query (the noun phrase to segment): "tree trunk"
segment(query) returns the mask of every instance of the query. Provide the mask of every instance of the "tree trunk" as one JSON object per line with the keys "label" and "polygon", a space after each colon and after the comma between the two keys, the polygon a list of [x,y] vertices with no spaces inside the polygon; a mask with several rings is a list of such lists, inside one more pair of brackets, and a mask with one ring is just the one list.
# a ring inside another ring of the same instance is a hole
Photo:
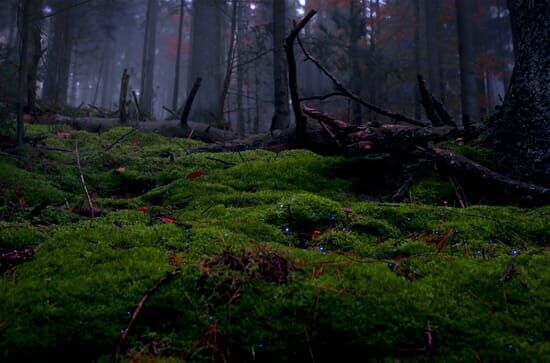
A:
{"label": "tree trunk", "polygon": [[175,69],[174,84],[173,96],[172,105],[172,110],[179,110],[179,91],[180,81],[181,59],[182,48],[183,34],[184,16],[185,8],[185,0],[180,0],[180,12],[178,30],[178,41],[176,59]]}
{"label": "tree trunk", "polygon": [[[415,66],[416,74],[422,74],[421,51],[421,31],[420,29],[421,25],[420,0],[414,0],[414,40],[414,46]],[[422,116],[420,95],[419,88],[414,84],[415,103],[414,110],[415,119],[421,120]]]}
{"label": "tree trunk", "polygon": [[156,46],[156,30],[158,19],[159,5],[158,0],[148,0],[148,4],[146,20],[146,29],[144,41],[143,54],[142,74],[140,94],[140,104],[143,114],[147,117],[151,117],[153,113],[154,83],[155,60]]}
{"label": "tree trunk", "polygon": [[474,24],[473,18],[474,14],[473,0],[455,0],[457,17],[460,67],[461,93],[462,112],[464,124],[478,123],[480,121],[479,94],[475,63]]}
{"label": "tree trunk", "polygon": [[492,120],[491,127],[492,132],[488,141],[500,152],[502,165],[514,166],[510,174],[517,177],[535,181],[548,185],[550,176],[550,123],[548,119],[550,112],[550,71],[550,48],[547,43],[550,38],[550,2],[545,0],[541,1],[525,0],[508,0],[512,30],[515,48],[515,66],[501,112]]}
{"label": "tree trunk", "polygon": [[222,69],[223,71],[223,45],[222,28],[223,8],[218,0],[201,0],[199,1],[193,1],[193,10],[192,17],[193,21],[192,30],[192,41],[191,58],[189,76],[189,89],[197,77],[201,77],[203,80],[200,93],[197,97],[190,119],[213,124],[217,122],[218,106],[220,98],[223,80]]}
{"label": "tree trunk", "polygon": [[24,127],[24,106],[26,97],[26,82],[28,63],[28,40],[31,9],[31,0],[23,0],[20,5],[19,29],[21,29],[21,35],[19,38],[19,50],[20,52],[18,74],[18,97],[17,120],[16,143],[17,147],[22,147],[25,132]]}
{"label": "tree trunk", "polygon": [[223,83],[218,106],[217,121],[224,121],[224,115],[225,105],[229,88],[231,81],[232,76],[235,57],[235,50],[237,42],[237,28],[238,16],[239,0],[233,0],[232,9],[231,22],[230,43],[227,55],[226,64],[226,69]]}
{"label": "tree trunk", "polygon": [[287,70],[284,49],[284,41],[286,33],[287,11],[287,5],[286,1],[278,0],[272,0],[273,10],[273,70],[275,111],[272,121],[271,130],[281,130],[290,127],[290,115]]}
{"label": "tree trunk", "polygon": [[67,101],[67,96],[70,66],[71,62],[72,48],[74,41],[74,31],[76,18],[74,12],[74,0],[58,0],[53,9],[54,12],[59,11],[59,14],[53,17],[53,22],[50,33],[47,56],[47,73],[44,86],[43,98],[47,102],[55,106],[59,106],[64,105]]}
{"label": "tree trunk", "polygon": [[439,33],[439,7],[438,0],[426,0],[425,4],[426,20],[425,24],[426,30],[428,77],[428,82],[430,90],[436,98],[441,99],[441,75],[439,57],[438,35]]}
{"label": "tree trunk", "polygon": [[[361,20],[362,13],[359,0],[350,0],[349,27],[349,47],[348,52],[350,68],[349,77],[349,84],[352,92],[357,95],[361,94],[362,81],[359,51],[359,43],[362,31],[361,27],[362,19]],[[361,105],[355,102],[351,106],[351,123],[359,126],[362,122],[362,114]]]}
{"label": "tree trunk", "polygon": [[34,19],[36,20],[31,20],[27,27],[26,31],[28,31],[27,42],[29,42],[28,59],[29,57],[27,76],[27,109],[30,111],[35,108],[37,93],[38,67],[42,55],[41,38],[41,28],[42,22],[39,20],[41,16],[42,2],[41,0],[37,0],[29,10],[30,14],[30,19]]}

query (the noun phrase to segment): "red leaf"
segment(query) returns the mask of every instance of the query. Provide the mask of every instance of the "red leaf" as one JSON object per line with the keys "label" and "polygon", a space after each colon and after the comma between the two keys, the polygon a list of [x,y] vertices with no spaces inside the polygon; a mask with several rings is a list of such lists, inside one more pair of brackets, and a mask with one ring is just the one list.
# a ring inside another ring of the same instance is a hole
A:
{"label": "red leaf", "polygon": [[162,222],[166,224],[173,224],[174,222],[174,220],[168,217],[162,217],[160,218],[161,222]]}
{"label": "red leaf", "polygon": [[150,210],[146,207],[140,207],[136,209],[136,210],[140,212],[146,213]]}
{"label": "red leaf", "polygon": [[313,231],[311,235],[311,240],[313,241],[317,241],[317,240],[321,233],[320,231]]}
{"label": "red leaf", "polygon": [[198,178],[204,175],[205,174],[201,171],[199,170],[189,173],[186,177],[186,179],[191,180],[197,179]]}

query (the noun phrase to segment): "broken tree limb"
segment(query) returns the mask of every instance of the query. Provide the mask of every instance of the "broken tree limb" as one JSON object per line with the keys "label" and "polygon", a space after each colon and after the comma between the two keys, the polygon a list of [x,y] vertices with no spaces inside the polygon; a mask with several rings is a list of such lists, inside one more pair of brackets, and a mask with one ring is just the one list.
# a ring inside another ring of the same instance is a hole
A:
{"label": "broken tree limb", "polygon": [[143,114],[140,107],[137,95],[135,91],[132,91],[132,93],[133,97],[137,112],[138,112],[138,121],[142,121],[143,119]]}
{"label": "broken tree limb", "polygon": [[120,338],[115,350],[115,361],[116,363],[120,362],[121,356],[122,346],[128,335],[130,329],[137,318],[143,307],[145,303],[155,291],[157,291],[159,287],[166,283],[179,274],[182,271],[178,269],[168,273],[154,284],[143,296],[138,303],[135,308],[131,316],[130,320],[128,324],[124,330],[122,330]]}
{"label": "broken tree limb", "polygon": [[79,178],[87,199],[90,210],[91,217],[94,218],[95,216],[95,212],[93,204],[91,195],[87,187],[83,173],[83,172],[80,160],[80,154],[78,146],[78,142],[75,142],[75,150],[74,152],[76,165],[79,173]]}
{"label": "broken tree limb", "polygon": [[417,75],[418,83],[419,90],[421,98],[421,102],[425,110],[426,114],[428,118],[431,122],[433,126],[441,126],[445,125],[449,126],[456,127],[456,123],[454,121],[452,117],[446,109],[444,105],[431,94],[427,88],[426,83],[422,75]]}
{"label": "broken tree limb", "polygon": [[201,77],[197,77],[195,80],[191,90],[187,98],[182,114],[180,121],[181,126],[187,125],[188,119],[194,100],[199,89],[201,85],[202,79]]}
{"label": "broken tree limb", "polygon": [[342,96],[347,97],[369,109],[377,113],[399,122],[403,122],[422,127],[427,126],[424,122],[410,118],[404,115],[380,108],[365,101],[358,96],[351,92],[330,72],[315,58],[309,52],[305,47],[298,35],[297,39],[299,45],[307,60],[311,61],[317,68],[331,80],[337,90],[337,91],[324,96],[316,96],[311,99],[324,99],[335,96]]}
{"label": "broken tree limb", "polygon": [[297,78],[297,67],[294,49],[294,44],[300,32],[317,13],[317,10],[310,10],[308,14],[297,24],[294,27],[288,36],[285,40],[285,51],[288,65],[289,87],[292,103],[293,110],[295,115],[296,125],[296,138],[299,144],[304,144],[307,139],[307,130],[306,119],[302,112],[298,91]]}
{"label": "broken tree limb", "polygon": [[460,175],[467,174],[492,185],[497,185],[518,193],[524,196],[528,200],[541,205],[550,203],[550,189],[536,185],[516,180],[491,170],[463,156],[441,148],[422,149],[428,157]]}
{"label": "broken tree limb", "polygon": [[128,73],[127,69],[124,69],[123,76],[122,74],[121,82],[119,102],[119,117],[122,124],[126,123],[128,119],[127,104],[127,98],[130,76]]}

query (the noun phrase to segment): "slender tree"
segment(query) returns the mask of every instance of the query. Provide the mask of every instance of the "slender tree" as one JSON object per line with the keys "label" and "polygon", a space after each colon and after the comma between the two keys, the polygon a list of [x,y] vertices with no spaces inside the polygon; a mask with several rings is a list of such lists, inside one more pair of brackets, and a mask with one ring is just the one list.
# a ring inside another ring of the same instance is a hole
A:
{"label": "slender tree", "polygon": [[184,17],[185,9],[185,0],[180,0],[179,22],[178,25],[178,39],[175,68],[174,85],[172,104],[172,109],[176,111],[179,107],[179,95],[180,81],[181,61],[183,34]]}
{"label": "slender tree", "polygon": [[289,95],[286,63],[286,59],[284,49],[284,41],[286,34],[287,10],[287,5],[286,1],[276,0],[272,0],[273,12],[272,10],[273,22],[273,70],[274,92],[275,109],[271,127],[272,130],[279,129],[285,129],[289,127],[290,123]]}
{"label": "slender tree", "polygon": [[158,0],[148,0],[147,7],[146,24],[146,28],[144,40],[142,70],[141,79],[140,102],[140,106],[143,114],[149,117],[152,116],[153,110],[154,86],[155,57],[156,49],[156,31],[158,19],[159,5]]}
{"label": "slender tree", "polygon": [[462,112],[464,123],[478,122],[480,118],[478,82],[476,77],[475,56],[473,17],[473,4],[474,0],[455,0],[456,8],[458,30],[460,69],[461,93]]}
{"label": "slender tree", "polygon": [[441,74],[439,58],[439,46],[438,42],[439,34],[439,0],[425,0],[425,19],[427,55],[428,79],[430,90],[436,97],[441,98]]}

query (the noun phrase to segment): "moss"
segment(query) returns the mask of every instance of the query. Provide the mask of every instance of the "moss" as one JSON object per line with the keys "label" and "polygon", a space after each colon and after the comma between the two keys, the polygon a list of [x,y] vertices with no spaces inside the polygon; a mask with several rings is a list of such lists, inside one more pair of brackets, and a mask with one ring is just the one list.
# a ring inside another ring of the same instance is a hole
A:
{"label": "moss", "polygon": [[420,179],[411,187],[411,197],[414,202],[423,204],[440,205],[446,204],[455,199],[454,189],[450,181],[442,181],[434,177]]}
{"label": "moss", "polygon": [[[459,209],[441,206],[447,186],[431,181],[420,181],[412,196],[437,205],[365,203],[349,191],[350,182],[331,176],[330,168],[343,161],[299,150],[277,154],[265,151],[187,155],[185,150],[192,142],[136,132],[105,153],[103,149],[128,132],[128,128],[113,129],[100,135],[32,125],[30,133],[46,133],[50,144],[71,149],[77,139],[81,147],[85,175],[97,206],[103,209],[103,216],[89,220],[59,207],[66,197],[73,206],[84,202],[70,153],[48,153],[26,171],[9,160],[0,159],[5,174],[18,176],[2,182],[7,191],[20,184],[34,205],[47,197],[53,203],[28,222],[29,210],[18,209],[0,224],[0,251],[36,245],[36,256],[7,272],[0,281],[0,361],[37,361],[47,355],[50,360],[108,361],[121,331],[142,295],[167,272],[179,267],[181,273],[149,298],[134,325],[123,349],[131,352],[126,360],[186,361],[210,361],[230,352],[232,361],[286,361],[306,361],[313,355],[316,361],[402,360],[415,361],[547,361],[550,356],[547,325],[550,278],[548,207],[528,210],[512,207],[474,207]],[[285,279],[269,279],[257,259],[261,253],[279,256],[273,260],[291,266]],[[68,139],[54,135],[59,129],[71,134]],[[426,350],[428,328],[434,344]],[[149,357],[153,343],[160,357]]]}

